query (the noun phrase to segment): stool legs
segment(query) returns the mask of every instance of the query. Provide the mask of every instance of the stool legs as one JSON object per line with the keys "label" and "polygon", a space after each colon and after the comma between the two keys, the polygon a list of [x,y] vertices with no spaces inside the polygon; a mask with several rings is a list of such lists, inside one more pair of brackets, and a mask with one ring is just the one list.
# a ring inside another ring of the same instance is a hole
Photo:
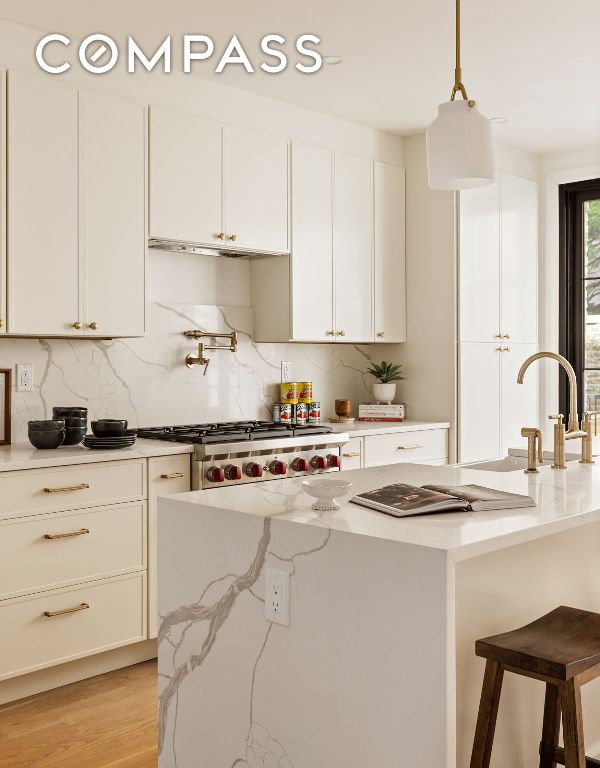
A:
{"label": "stool legs", "polygon": [[540,747],[540,757],[539,768],[556,768],[557,764],[554,759],[555,750],[558,746],[561,712],[559,696],[559,686],[547,682],[546,687],[542,733],[542,737]]}
{"label": "stool legs", "polygon": [[585,768],[586,764],[582,720],[580,685],[578,676],[560,684],[560,696],[563,720],[563,731],[565,764],[565,768]]}
{"label": "stool legs", "polygon": [[[503,678],[503,669],[499,663],[488,659],[486,665],[478,714],[470,768],[489,768],[492,747]],[[573,768],[580,766],[574,763]]]}

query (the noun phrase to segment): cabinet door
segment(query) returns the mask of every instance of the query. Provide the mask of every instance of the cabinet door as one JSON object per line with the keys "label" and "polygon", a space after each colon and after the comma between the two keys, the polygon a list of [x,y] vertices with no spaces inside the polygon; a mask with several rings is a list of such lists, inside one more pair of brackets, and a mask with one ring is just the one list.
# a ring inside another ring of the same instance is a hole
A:
{"label": "cabinet door", "polygon": [[499,181],[491,186],[460,192],[459,230],[460,234],[459,253],[460,260],[459,273],[460,292],[459,323],[459,340],[473,342],[494,342],[500,332],[500,214]]}
{"label": "cabinet door", "polygon": [[538,263],[538,184],[530,180],[503,174],[501,180],[501,332],[508,335],[511,342],[538,343],[538,287],[537,283]]}
{"label": "cabinet door", "polygon": [[374,265],[375,287],[374,297],[375,331],[375,342],[406,342],[406,296],[405,273],[405,172],[402,168],[374,163],[374,248],[375,260]]}
{"label": "cabinet door", "polygon": [[145,182],[146,154],[146,112],[143,104],[84,90],[82,95],[81,130],[82,217],[84,265],[84,331],[86,335],[135,336],[143,335],[145,327],[146,265],[146,186]]}
{"label": "cabinet door", "polygon": [[193,115],[152,107],[150,113],[149,148],[149,176],[150,180],[149,213],[149,232],[151,237],[186,241],[214,246],[221,242],[218,236],[223,230],[222,211],[222,127],[217,123]]}
{"label": "cabinet door", "polygon": [[278,253],[289,252],[288,235],[288,188],[289,142],[284,139],[235,127],[225,127],[224,132],[224,185],[226,245],[246,249]]}
{"label": "cabinet door", "polygon": [[292,339],[306,341],[321,341],[332,340],[333,330],[333,259],[332,248],[333,226],[333,153],[327,150],[294,142],[292,148],[292,245],[291,268],[292,312]]}
{"label": "cabinet door", "polygon": [[500,435],[500,369],[502,352],[498,351],[498,345],[494,343],[460,343],[459,348],[459,380],[460,392],[459,415],[460,422],[459,433],[459,462],[469,462],[495,458],[501,456]]}
{"label": "cabinet door", "polygon": [[372,278],[373,269],[372,182],[372,163],[365,159],[336,153],[334,161],[334,282],[336,339],[342,341],[369,341],[373,339],[373,318],[372,309],[373,301]]}
{"label": "cabinet door", "polygon": [[525,376],[523,385],[517,384],[517,376],[522,363],[531,355],[537,352],[537,344],[511,344],[502,345],[504,350],[500,355],[501,359],[501,440],[502,456],[507,455],[510,448],[522,447],[527,445],[526,438],[521,438],[521,427],[535,427],[539,425],[538,399],[538,366],[534,365],[529,368]]}
{"label": "cabinet door", "polygon": [[16,334],[47,335],[75,334],[74,324],[81,320],[79,303],[80,279],[78,159],[78,90],[65,84],[10,71],[8,98],[8,196],[10,201],[8,221],[9,315],[9,331]]}
{"label": "cabinet door", "polygon": [[7,327],[6,295],[7,291],[6,240],[5,233],[6,211],[6,73],[0,70],[0,334],[6,333]]}

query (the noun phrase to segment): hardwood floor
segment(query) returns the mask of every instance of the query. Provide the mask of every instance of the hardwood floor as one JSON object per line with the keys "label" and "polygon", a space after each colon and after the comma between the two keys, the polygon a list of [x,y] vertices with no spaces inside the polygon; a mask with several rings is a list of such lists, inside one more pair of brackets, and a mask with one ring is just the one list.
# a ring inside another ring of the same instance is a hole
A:
{"label": "hardwood floor", "polygon": [[156,661],[149,661],[4,705],[0,707],[0,768],[154,768],[157,764],[157,738]]}

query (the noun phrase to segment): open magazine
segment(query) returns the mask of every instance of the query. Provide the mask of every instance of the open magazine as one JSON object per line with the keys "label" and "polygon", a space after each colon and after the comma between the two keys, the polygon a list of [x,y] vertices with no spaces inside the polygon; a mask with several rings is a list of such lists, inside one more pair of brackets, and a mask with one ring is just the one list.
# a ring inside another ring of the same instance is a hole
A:
{"label": "open magazine", "polygon": [[398,483],[387,486],[355,496],[349,501],[396,517],[402,517],[439,512],[454,511],[479,511],[509,509],[536,506],[533,497],[511,493],[474,485],[448,486],[435,484],[421,487]]}

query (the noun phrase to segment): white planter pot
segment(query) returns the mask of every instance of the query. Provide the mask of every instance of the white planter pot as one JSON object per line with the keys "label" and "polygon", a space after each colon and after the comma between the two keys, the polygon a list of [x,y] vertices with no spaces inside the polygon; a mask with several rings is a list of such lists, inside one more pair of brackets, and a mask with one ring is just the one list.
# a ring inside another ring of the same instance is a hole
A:
{"label": "white planter pot", "polygon": [[373,385],[373,394],[376,402],[388,404],[392,402],[396,394],[396,383],[384,383],[378,382]]}

